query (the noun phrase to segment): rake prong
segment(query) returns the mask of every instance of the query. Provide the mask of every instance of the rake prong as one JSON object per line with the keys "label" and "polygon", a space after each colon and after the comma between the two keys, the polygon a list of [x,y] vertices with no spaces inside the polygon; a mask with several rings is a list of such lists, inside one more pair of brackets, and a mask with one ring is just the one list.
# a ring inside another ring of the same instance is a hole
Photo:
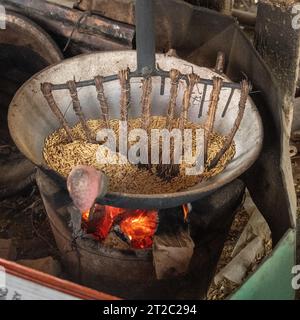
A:
{"label": "rake prong", "polygon": [[149,132],[150,123],[151,111],[151,102],[152,82],[152,77],[147,77],[142,80],[142,96],[141,100],[142,110],[142,123],[143,129]]}
{"label": "rake prong", "polygon": [[104,91],[103,81],[103,77],[101,76],[97,76],[94,78],[97,94],[97,98],[100,104],[101,114],[102,114],[102,118],[106,125],[106,129],[110,127],[109,122],[109,111],[108,104]]}
{"label": "rake prong", "polygon": [[120,101],[121,111],[121,121],[127,121],[128,119],[128,110],[130,106],[130,70],[128,67],[127,69],[119,71],[119,77],[121,88],[121,97]]}
{"label": "rake prong", "polygon": [[203,113],[203,110],[206,96],[207,90],[207,84],[204,84],[203,92],[200,104],[200,106],[198,118],[202,117]]}
{"label": "rake prong", "polygon": [[184,130],[184,127],[186,122],[188,118],[188,113],[190,105],[191,96],[192,96],[195,85],[199,82],[200,78],[199,76],[193,73],[192,73],[187,76],[188,82],[188,84],[184,93],[182,105],[182,109],[180,118],[180,122],[179,126],[182,131]]}
{"label": "rake prong", "polygon": [[222,114],[222,118],[224,118],[226,114],[230,104],[233,96],[234,94],[235,89],[233,88],[232,88],[228,99],[225,107]]}
{"label": "rake prong", "polygon": [[[178,94],[179,81],[181,77],[180,71],[176,69],[171,69],[169,74],[171,83],[170,92],[170,96],[167,113],[167,117],[166,126],[169,131],[173,130],[172,129],[172,120],[174,119],[174,115],[176,106],[176,102]],[[165,180],[170,180],[179,174],[179,165],[174,163],[174,159],[172,151],[174,147],[174,142],[175,141],[171,140],[170,151],[171,152],[170,159],[170,164],[163,164],[161,156],[160,163],[157,167],[157,172],[158,176]]]}
{"label": "rake prong", "polygon": [[218,103],[223,81],[223,79],[218,77],[214,77],[213,80],[213,86],[210,99],[210,104],[208,112],[208,116],[207,120],[205,124],[204,137],[204,162],[206,165],[208,151],[208,147],[211,134],[213,130],[215,119]]}
{"label": "rake prong", "polygon": [[52,84],[50,83],[42,83],[41,86],[41,90],[50,108],[66,132],[67,136],[69,142],[73,141],[71,130],[61,111],[56,103],[52,93]]}
{"label": "rake prong", "polygon": [[76,86],[75,81],[72,80],[67,82],[73,105],[73,108],[80,121],[81,124],[86,136],[88,142],[91,143],[92,143],[92,136],[89,128],[86,122],[86,120],[81,107]]}
{"label": "rake prong", "polygon": [[[150,76],[151,77],[146,77],[142,79],[142,94],[141,98],[142,116],[141,114],[142,122],[142,128],[148,133],[148,137],[150,136],[149,127],[150,129],[151,108],[151,103],[152,83],[152,77]],[[149,170],[151,169],[151,165],[149,163],[147,164],[140,164],[140,168],[145,168]],[[148,150],[148,154],[150,154],[150,147]]]}
{"label": "rake prong", "polygon": [[240,126],[240,124],[244,115],[244,113],[248,96],[250,91],[250,86],[248,82],[249,81],[243,80],[241,84],[241,95],[239,105],[238,115],[235,121],[232,129],[223,146],[209,165],[208,168],[210,170],[215,167],[221,158],[226,152],[230,146],[234,138],[236,133]]}
{"label": "rake prong", "polygon": [[171,69],[173,70],[170,70],[170,82],[171,80],[170,96],[169,103],[167,113],[167,126],[168,130],[171,130],[172,122],[173,118],[174,120],[174,115],[176,106],[176,102],[178,94],[178,90],[179,82],[181,75],[179,71],[175,69]]}
{"label": "rake prong", "polygon": [[[184,94],[182,105],[182,109],[181,113],[180,118],[179,128],[183,131],[185,126],[186,121],[188,117],[188,111],[191,103],[191,99],[195,85],[198,83],[200,79],[198,75],[192,73],[188,75],[186,80],[187,84]],[[174,111],[176,104],[176,100],[178,92],[178,85],[181,75],[178,70],[173,69],[170,73],[171,83],[171,94],[169,104],[167,125],[169,130],[171,130],[171,121],[174,117]],[[160,164],[157,169],[158,175],[165,180],[169,181],[180,173],[180,169],[178,164],[174,164],[174,160],[172,156],[170,158],[172,164]],[[172,140],[171,149],[171,153],[175,143]]]}

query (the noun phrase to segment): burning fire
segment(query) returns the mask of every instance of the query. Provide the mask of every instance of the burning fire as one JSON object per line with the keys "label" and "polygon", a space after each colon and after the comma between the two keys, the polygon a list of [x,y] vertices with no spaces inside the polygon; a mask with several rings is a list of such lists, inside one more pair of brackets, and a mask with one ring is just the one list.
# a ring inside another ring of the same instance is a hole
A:
{"label": "burning fire", "polygon": [[90,212],[90,210],[83,212],[82,215],[82,220],[84,223],[88,223]]}
{"label": "burning fire", "polygon": [[[94,232],[94,237],[102,241],[104,241],[114,226],[118,224],[123,235],[129,240],[132,247],[136,249],[142,249],[151,248],[153,241],[153,237],[157,228],[158,222],[158,211],[136,210],[131,210],[109,206],[96,205],[94,209],[96,213],[99,213],[99,221],[97,221],[96,232]],[[90,211],[82,213],[82,221],[86,226],[89,222]]]}
{"label": "burning fire", "polygon": [[[119,233],[120,231],[123,239],[127,239],[131,246],[136,249],[142,249],[151,248],[153,242],[153,238],[157,228],[158,222],[158,211],[152,210],[132,210],[108,206],[104,206],[96,204],[93,209],[93,213],[97,220],[90,222],[90,211],[82,213],[82,221],[87,230],[90,223],[96,223],[96,228],[93,234],[95,238],[103,242],[116,225]],[[188,205],[183,205],[182,208],[184,216],[184,220],[187,221],[189,209]],[[95,218],[91,217],[92,221]]]}
{"label": "burning fire", "polygon": [[108,206],[102,206],[96,205],[96,210],[102,210],[104,211],[102,217],[97,225],[97,227],[96,236],[102,240],[106,239],[113,226],[116,221],[117,217],[123,215],[126,211],[125,209]]}
{"label": "burning fire", "polygon": [[189,212],[189,209],[188,204],[184,204],[182,207],[183,209],[184,217],[184,221],[187,221],[188,216]]}
{"label": "burning fire", "polygon": [[136,210],[135,212],[122,220],[120,224],[120,227],[123,233],[127,235],[131,242],[132,247],[137,248],[148,248],[152,246],[153,241],[153,237],[157,227],[158,220],[158,216],[157,211]]}

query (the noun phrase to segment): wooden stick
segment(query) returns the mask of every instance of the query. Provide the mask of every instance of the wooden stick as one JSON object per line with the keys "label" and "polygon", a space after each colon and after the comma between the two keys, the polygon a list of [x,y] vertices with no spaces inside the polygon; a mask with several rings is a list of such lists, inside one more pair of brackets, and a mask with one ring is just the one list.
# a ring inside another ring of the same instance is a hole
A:
{"label": "wooden stick", "polygon": [[168,130],[171,130],[172,128],[172,121],[174,118],[174,114],[176,106],[176,102],[178,94],[178,89],[180,77],[181,75],[179,71],[175,69],[171,69],[173,70],[170,70],[170,76],[171,84],[170,93],[170,97],[167,114],[167,126]]}
{"label": "wooden stick", "polygon": [[247,100],[250,90],[250,86],[248,82],[244,79],[241,84],[241,96],[239,104],[239,108],[238,115],[235,121],[232,129],[223,146],[209,165],[208,168],[211,169],[215,167],[221,158],[226,152],[232,143],[236,133],[238,129],[243,118]]}
{"label": "wooden stick", "polygon": [[214,124],[217,107],[221,90],[223,81],[223,79],[218,77],[214,77],[213,80],[213,88],[211,94],[207,120],[206,119],[204,134],[204,162],[206,165],[208,150],[208,148],[210,137],[213,131]]}
{"label": "wooden stick", "polygon": [[127,69],[119,71],[119,78],[121,86],[121,97],[120,101],[121,111],[121,120],[123,121],[127,121],[128,119],[128,110],[130,106],[130,79],[129,75],[130,71],[128,67]]}
{"label": "wooden stick", "polygon": [[189,82],[185,91],[184,94],[182,106],[182,110],[180,118],[180,122],[179,126],[182,131],[184,130],[185,124],[187,120],[188,116],[188,109],[189,111],[191,97],[193,93],[194,86],[195,86],[198,81],[199,83],[200,78],[199,76],[193,73],[191,74],[189,74],[188,77]]}
{"label": "wooden stick", "polygon": [[50,108],[64,129],[67,135],[68,141],[69,142],[73,141],[71,130],[60,109],[56,103],[52,93],[52,87],[51,83],[42,83],[41,86],[41,90]]}
{"label": "wooden stick", "polygon": [[106,129],[110,127],[109,122],[109,112],[108,103],[104,92],[103,81],[103,77],[101,76],[96,76],[94,79],[97,92],[97,98],[100,104],[101,114],[102,112],[102,118],[106,125]]}
{"label": "wooden stick", "polygon": [[79,119],[86,136],[88,142],[92,143],[92,136],[89,128],[87,125],[85,117],[82,111],[82,110],[78,96],[77,90],[76,86],[75,81],[71,80],[72,81],[68,81],[67,83],[70,93],[72,99],[73,107],[74,110]]}

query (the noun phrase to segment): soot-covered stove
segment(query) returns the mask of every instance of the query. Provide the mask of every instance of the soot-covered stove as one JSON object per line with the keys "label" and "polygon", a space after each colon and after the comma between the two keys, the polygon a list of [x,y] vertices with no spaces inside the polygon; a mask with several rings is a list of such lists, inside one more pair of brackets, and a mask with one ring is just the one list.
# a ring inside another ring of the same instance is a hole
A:
{"label": "soot-covered stove", "polygon": [[72,276],[73,280],[105,292],[124,298],[135,298],[139,299],[154,298],[169,298],[188,299],[205,298],[206,292],[213,275],[227,235],[236,211],[240,204],[244,193],[244,185],[239,179],[201,200],[175,208],[152,210],[125,209],[96,204],[94,212],[82,213],[75,207],[67,191],[52,179],[39,170],[37,177],[37,181],[62,260],[67,272]]}

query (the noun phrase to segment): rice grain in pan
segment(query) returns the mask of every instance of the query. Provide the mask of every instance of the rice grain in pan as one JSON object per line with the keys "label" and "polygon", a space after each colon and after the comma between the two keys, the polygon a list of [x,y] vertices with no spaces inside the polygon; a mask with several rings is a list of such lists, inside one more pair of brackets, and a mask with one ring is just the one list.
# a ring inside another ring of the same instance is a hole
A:
{"label": "rice grain in pan", "polygon": [[[43,154],[47,165],[62,175],[66,177],[75,165],[89,165],[104,172],[109,178],[109,191],[116,192],[123,192],[135,194],[152,194],[176,192],[185,190],[195,185],[203,179],[207,179],[223,171],[227,165],[235,155],[235,147],[233,143],[216,166],[211,170],[206,170],[202,175],[194,176],[185,174],[185,168],[189,165],[185,163],[180,164],[180,174],[176,177],[169,181],[164,180],[158,177],[155,173],[155,164],[150,171],[143,169],[136,165],[127,162],[126,164],[101,164],[97,162],[96,153],[99,152],[108,155],[110,160],[118,160],[123,155],[110,151],[107,147],[99,145],[98,143],[88,143],[85,139],[85,134],[79,122],[71,130],[74,141],[70,143],[67,142],[67,138],[64,130],[60,129],[48,136],[45,142]],[[211,136],[208,151],[208,163],[211,161],[224,144],[226,137],[214,132]],[[150,120],[150,129],[162,129],[166,128],[166,117],[152,116]],[[105,122],[102,120],[89,120],[87,123],[95,138],[98,130],[105,128]],[[142,118],[137,118],[128,120],[128,132],[133,129],[142,128]],[[117,139],[119,134],[119,119],[113,119],[109,121],[110,128],[114,130]],[[198,129],[202,127],[198,124],[189,122],[185,124],[185,128],[189,129]],[[173,128],[178,128],[179,124],[177,119],[173,121]],[[195,153],[195,134],[195,130],[193,130],[193,150]]]}

